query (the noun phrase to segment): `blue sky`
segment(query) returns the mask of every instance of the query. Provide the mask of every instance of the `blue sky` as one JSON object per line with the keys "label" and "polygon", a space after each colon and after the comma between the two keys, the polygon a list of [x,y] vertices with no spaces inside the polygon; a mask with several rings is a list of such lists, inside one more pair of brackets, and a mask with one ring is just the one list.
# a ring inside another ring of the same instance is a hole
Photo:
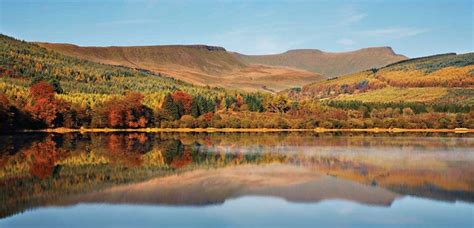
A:
{"label": "blue sky", "polygon": [[136,0],[94,0],[79,1],[69,0],[0,0],[0,32],[13,37],[30,41],[61,42],[87,46],[187,44],[204,44],[222,46],[228,50],[249,54],[266,54],[283,52],[289,49],[312,48],[335,52],[353,50],[365,47],[380,46],[391,46],[398,53],[413,57],[450,52],[473,52],[474,41],[473,36],[474,7],[471,0],[401,0],[383,1],[379,0],[365,1],[318,1],[314,0],[238,1],[183,0],[169,1],[147,0],[140,1]]}

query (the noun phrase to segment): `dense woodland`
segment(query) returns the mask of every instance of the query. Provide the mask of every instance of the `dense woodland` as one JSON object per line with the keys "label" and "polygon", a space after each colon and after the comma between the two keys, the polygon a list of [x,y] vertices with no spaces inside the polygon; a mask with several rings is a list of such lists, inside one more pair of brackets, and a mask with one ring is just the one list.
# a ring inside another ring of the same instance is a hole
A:
{"label": "dense woodland", "polygon": [[[466,100],[472,100],[473,71],[474,55],[469,54],[452,57],[448,60],[417,63],[406,61],[379,70],[375,69],[361,73],[359,78],[353,82],[341,84],[340,79],[331,80],[323,83],[276,94],[263,92],[253,93],[242,91],[196,86],[144,70],[100,64],[61,55],[40,47],[35,44],[16,40],[2,35],[0,39],[0,131],[5,132],[27,129],[58,128],[150,128],[154,127],[171,128],[209,128],[375,128],[456,128],[461,127],[474,128],[474,113],[471,102],[456,103],[444,102],[375,102],[343,101],[314,95],[356,92],[389,86],[443,86],[458,87],[468,94]],[[404,72],[409,80],[401,80],[406,84],[398,84],[392,81],[395,76],[390,72]],[[421,82],[411,80],[422,74],[425,81]],[[368,73],[370,77],[362,77]]]}
{"label": "dense woodland", "polygon": [[[442,89],[446,90],[446,94],[456,94],[457,99],[453,100],[448,96],[441,96],[436,100],[432,100],[432,102],[441,103],[455,103],[463,105],[468,104],[472,106],[474,103],[474,53],[469,53],[460,55],[452,54],[437,55],[428,57],[411,59],[398,62],[379,69],[375,68],[357,73],[327,80],[322,82],[317,82],[303,87],[301,91],[290,91],[291,96],[318,98],[335,98],[342,94],[350,94],[352,99],[357,98],[357,95],[384,89],[385,92],[399,88],[410,92],[411,91],[420,97],[423,97],[438,92]],[[386,101],[381,95],[381,102]],[[468,96],[462,96],[462,94],[468,94]],[[409,89],[407,88],[418,88],[416,89]]]}

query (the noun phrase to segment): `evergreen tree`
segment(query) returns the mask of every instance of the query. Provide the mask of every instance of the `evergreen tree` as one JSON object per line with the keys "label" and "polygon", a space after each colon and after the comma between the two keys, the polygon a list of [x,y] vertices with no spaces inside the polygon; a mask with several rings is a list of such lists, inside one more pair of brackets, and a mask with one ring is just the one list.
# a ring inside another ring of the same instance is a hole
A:
{"label": "evergreen tree", "polygon": [[170,120],[176,120],[180,118],[179,108],[177,104],[173,101],[173,99],[170,94],[169,94],[165,96],[165,97],[162,108],[165,114],[165,118],[169,119]]}
{"label": "evergreen tree", "polygon": [[198,102],[200,99],[199,100],[197,99],[196,98],[192,104],[191,111],[191,115],[196,118],[196,117],[200,116],[200,111],[199,107]]}
{"label": "evergreen tree", "polygon": [[54,90],[57,94],[62,94],[63,92],[63,90],[58,79],[56,78],[52,78],[54,79],[48,80],[49,84],[51,84],[53,86]]}
{"label": "evergreen tree", "polygon": [[248,95],[244,97],[244,100],[246,104],[247,104],[249,109],[247,110],[254,112],[262,112],[264,109],[262,103],[262,99],[260,98],[256,95]]}

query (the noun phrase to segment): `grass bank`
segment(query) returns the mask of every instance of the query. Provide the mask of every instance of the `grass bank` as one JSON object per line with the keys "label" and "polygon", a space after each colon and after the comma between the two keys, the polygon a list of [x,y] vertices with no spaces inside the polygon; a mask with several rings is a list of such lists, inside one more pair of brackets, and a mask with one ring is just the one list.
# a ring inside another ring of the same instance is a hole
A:
{"label": "grass bank", "polygon": [[70,133],[74,132],[85,133],[92,133],[97,132],[99,133],[116,132],[182,132],[186,133],[199,132],[213,133],[214,132],[232,133],[247,132],[263,132],[261,133],[270,132],[371,132],[375,133],[380,132],[395,132],[393,133],[401,132],[425,132],[444,133],[442,132],[451,133],[474,133],[474,129],[461,128],[449,129],[414,129],[392,128],[381,128],[359,129],[328,129],[324,128],[306,129],[285,129],[263,128],[148,128],[126,129],[98,128],[83,128],[79,129],[61,128],[50,128],[52,129],[30,130],[24,130],[21,132],[39,132],[62,133]]}

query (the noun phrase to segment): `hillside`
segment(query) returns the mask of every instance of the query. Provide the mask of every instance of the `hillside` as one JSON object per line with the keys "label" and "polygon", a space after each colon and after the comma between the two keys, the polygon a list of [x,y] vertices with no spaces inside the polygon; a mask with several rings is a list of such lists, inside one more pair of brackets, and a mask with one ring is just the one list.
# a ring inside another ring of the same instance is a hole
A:
{"label": "hillside", "polygon": [[[445,128],[467,127],[473,128],[474,87],[474,53],[460,55],[448,54],[399,62],[380,69],[374,69],[330,80],[310,84],[300,89],[291,89],[277,94],[200,86],[191,84],[144,69],[98,63],[65,55],[41,47],[35,44],[0,35],[0,132],[8,132],[20,129],[67,128],[206,128],[292,128],[296,129],[333,128]],[[257,89],[256,84],[289,87],[294,75],[288,73],[286,68],[257,65],[247,65],[240,71],[246,76],[232,82],[235,87]],[[262,89],[270,90],[275,87],[266,87]],[[230,82],[223,79],[218,82]],[[307,78],[302,76],[300,82]]]}
{"label": "hillside", "polygon": [[407,60],[401,61],[382,68],[369,70],[307,85],[302,88],[301,92],[297,93],[291,90],[290,95],[297,97],[306,97],[344,101],[379,102],[412,102],[435,103],[450,103],[474,105],[474,53],[470,53],[457,55],[452,53]]}
{"label": "hillside", "polygon": [[291,50],[284,53],[271,55],[245,55],[237,53],[232,53],[235,57],[248,64],[261,64],[277,66],[285,66],[309,71],[322,74],[327,78],[331,78],[342,75],[353,73],[372,68],[376,68],[384,66],[388,64],[407,59],[405,56],[396,54],[390,47],[378,47],[374,48],[366,48],[354,51],[337,53],[325,52],[314,49],[309,49]]}
{"label": "hillside", "polygon": [[203,85],[218,86],[228,88],[235,88],[247,90],[260,90],[264,88],[271,90],[279,90],[299,86],[323,79],[321,75],[302,70],[293,69],[286,67],[278,67],[264,66],[257,64],[246,64],[241,61],[221,47],[217,47],[201,45],[176,45],[154,46],[108,47],[84,47],[68,44],[36,43],[40,46],[70,56],[105,64],[118,65],[149,70],[155,73],[164,75],[198,85]]}
{"label": "hillside", "polygon": [[4,93],[10,98],[24,104],[28,99],[28,89],[32,81],[43,80],[56,83],[60,86],[62,91],[60,96],[67,101],[79,104],[83,103],[93,107],[95,103],[100,103],[110,97],[116,95],[120,95],[130,91],[140,92],[144,94],[147,105],[151,107],[156,107],[167,93],[177,90],[182,90],[194,95],[205,94],[211,99],[222,93],[222,89],[212,89],[193,85],[147,71],[120,66],[106,65],[67,56],[46,49],[32,43],[17,40],[8,36],[0,35],[0,92]]}

